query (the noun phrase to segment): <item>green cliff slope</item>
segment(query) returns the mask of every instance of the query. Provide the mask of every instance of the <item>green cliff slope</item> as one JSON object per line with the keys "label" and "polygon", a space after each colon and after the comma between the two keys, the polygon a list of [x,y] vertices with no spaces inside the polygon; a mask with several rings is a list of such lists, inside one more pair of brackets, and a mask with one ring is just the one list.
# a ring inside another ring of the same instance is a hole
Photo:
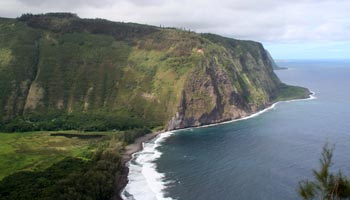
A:
{"label": "green cliff slope", "polygon": [[81,19],[72,14],[62,13],[53,13],[44,15],[25,15],[18,19],[8,19],[0,18],[0,102],[1,130],[7,131],[49,130],[66,129],[95,130],[127,129],[138,127],[151,127],[163,126],[169,130],[218,122],[242,117],[257,111],[280,99],[305,98],[310,93],[306,88],[290,87],[282,83],[273,72],[272,63],[262,45],[256,42],[235,40],[211,34],[200,34],[168,28],[161,28],[130,23],[120,23],[97,19]]}

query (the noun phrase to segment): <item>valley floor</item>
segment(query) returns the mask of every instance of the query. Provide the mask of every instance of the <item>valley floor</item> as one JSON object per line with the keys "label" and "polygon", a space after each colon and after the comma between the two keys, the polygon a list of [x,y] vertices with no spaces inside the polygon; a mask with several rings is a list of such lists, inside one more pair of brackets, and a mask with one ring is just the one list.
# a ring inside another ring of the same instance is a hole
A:
{"label": "valley floor", "polygon": [[[0,180],[9,175],[15,172],[22,171],[38,171],[43,170],[60,161],[67,157],[72,157],[84,159],[88,159],[102,144],[113,141],[113,136],[115,142],[119,132],[98,132],[84,133],[76,131],[43,131],[41,132],[15,133],[0,133]],[[86,136],[89,135],[95,136],[90,138],[78,137],[81,136]],[[55,134],[62,134],[56,137]]]}

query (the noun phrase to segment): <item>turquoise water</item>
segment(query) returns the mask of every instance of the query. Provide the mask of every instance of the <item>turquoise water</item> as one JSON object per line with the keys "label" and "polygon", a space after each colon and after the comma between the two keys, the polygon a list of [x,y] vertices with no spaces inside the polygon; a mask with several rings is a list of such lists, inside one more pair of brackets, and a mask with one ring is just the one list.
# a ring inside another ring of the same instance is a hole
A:
{"label": "turquoise water", "polygon": [[[274,108],[254,118],[242,121],[205,128],[193,129],[177,132],[167,138],[152,143],[162,144],[154,147],[158,154],[151,162],[158,175],[153,186],[157,187],[161,185],[161,190],[152,190],[158,194],[158,199],[164,198],[184,200],[249,200],[286,200],[299,199],[297,193],[298,181],[312,177],[311,169],[316,168],[322,147],[327,141],[335,146],[333,169],[336,171],[340,169],[350,176],[350,156],[349,152],[350,144],[350,95],[349,91],[350,83],[350,61],[296,61],[279,63],[278,64],[289,69],[276,72],[282,81],[289,84],[304,86],[315,92],[317,99],[308,101],[286,102],[280,103]],[[143,165],[141,160],[138,166]]]}

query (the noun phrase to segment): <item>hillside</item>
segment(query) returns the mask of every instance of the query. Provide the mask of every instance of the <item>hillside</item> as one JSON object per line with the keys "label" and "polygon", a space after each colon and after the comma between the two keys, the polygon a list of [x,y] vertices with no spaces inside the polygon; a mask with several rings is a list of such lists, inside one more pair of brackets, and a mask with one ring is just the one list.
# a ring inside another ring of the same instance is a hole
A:
{"label": "hillside", "polygon": [[242,117],[262,109],[276,101],[297,98],[306,98],[309,94],[308,89],[284,85],[273,72],[271,59],[261,44],[253,41],[241,41],[210,34],[202,34],[170,28],[162,28],[131,23],[121,23],[98,19],[82,19],[73,14],[65,13],[52,13],[43,15],[24,15],[17,19],[0,18],[0,104],[1,130],[9,132],[20,131],[73,129],[90,131],[99,130],[122,130],[141,127],[164,127],[169,130],[218,122]]}

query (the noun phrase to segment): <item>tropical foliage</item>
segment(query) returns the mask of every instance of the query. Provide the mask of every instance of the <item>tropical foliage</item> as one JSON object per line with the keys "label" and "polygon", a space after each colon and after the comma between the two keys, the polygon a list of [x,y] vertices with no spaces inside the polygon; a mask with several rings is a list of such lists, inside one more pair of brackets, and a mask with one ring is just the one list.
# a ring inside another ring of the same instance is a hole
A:
{"label": "tropical foliage", "polygon": [[322,151],[321,157],[319,161],[320,167],[318,170],[313,170],[314,180],[310,181],[311,180],[305,180],[299,183],[299,193],[302,198],[306,200],[341,200],[350,199],[350,179],[342,174],[340,171],[336,174],[335,174],[330,171],[330,167],[332,166],[333,148],[330,148],[327,143],[323,148],[323,153]]}

